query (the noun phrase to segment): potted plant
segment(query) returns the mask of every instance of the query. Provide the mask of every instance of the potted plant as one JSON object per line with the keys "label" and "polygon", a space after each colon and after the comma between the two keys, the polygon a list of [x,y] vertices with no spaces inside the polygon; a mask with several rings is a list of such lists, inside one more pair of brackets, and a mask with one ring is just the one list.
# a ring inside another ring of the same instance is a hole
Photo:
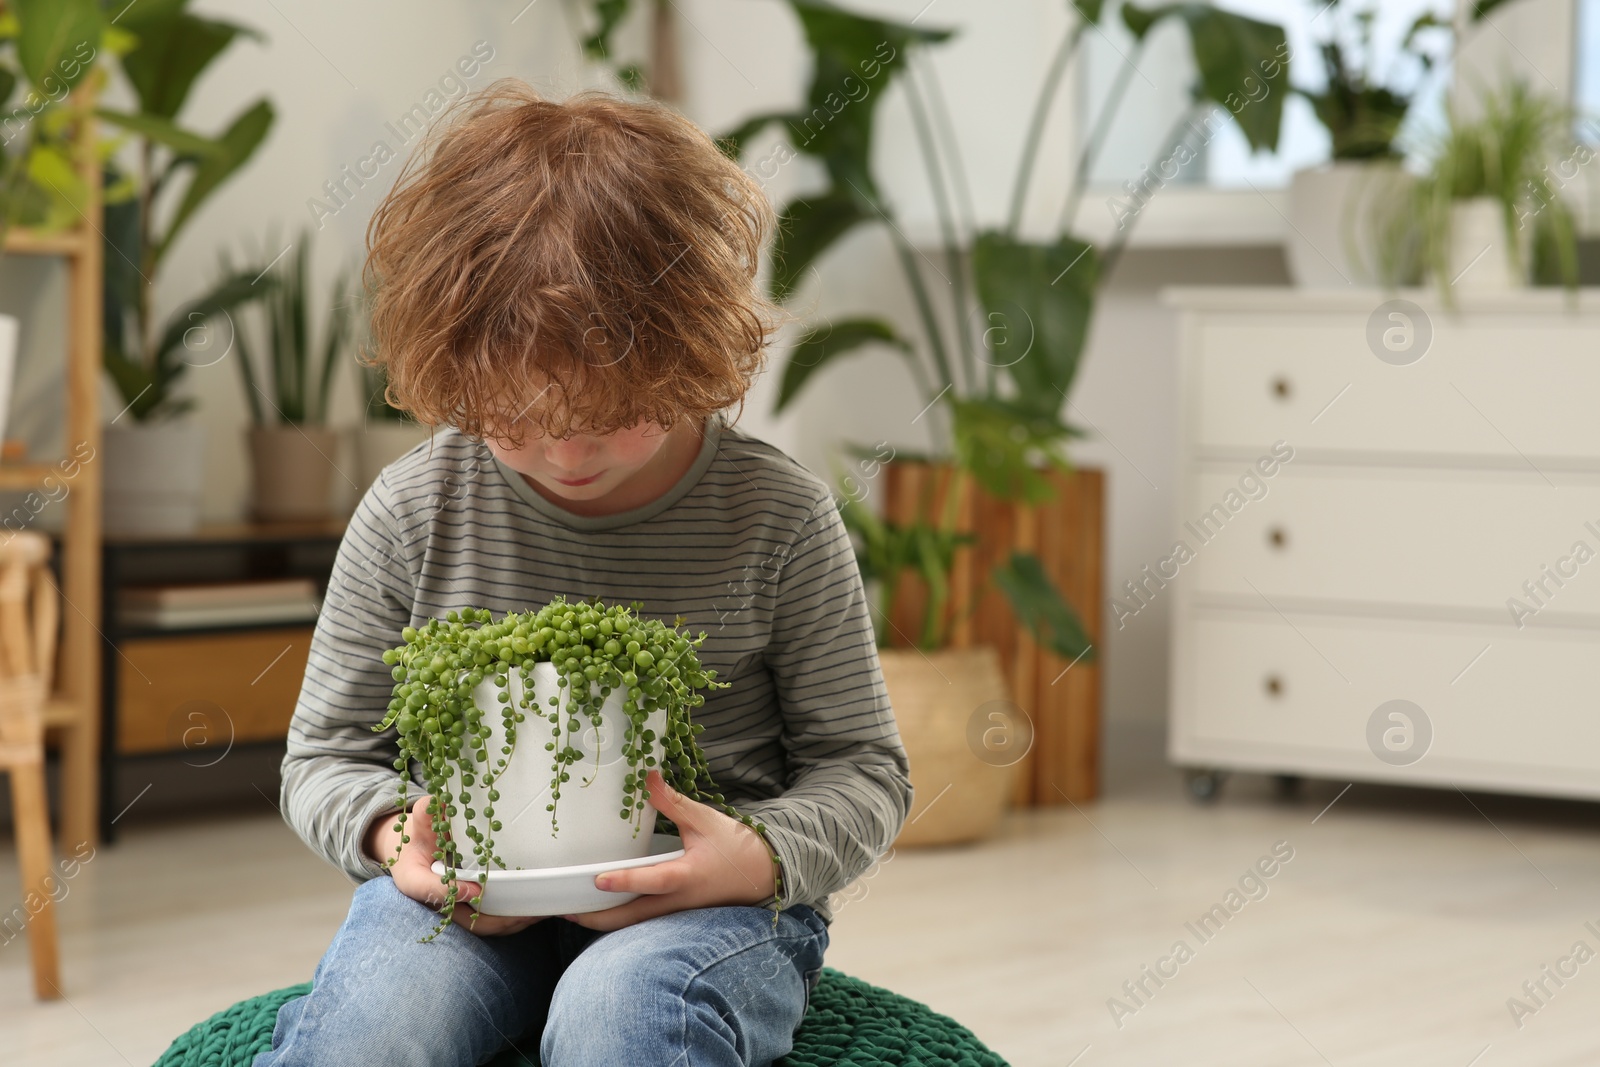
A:
{"label": "potted plant", "polygon": [[[1357,8],[1339,0],[1315,0],[1323,84],[1319,89],[1293,88],[1307,102],[1330,136],[1330,162],[1297,170],[1291,177],[1285,255],[1293,282],[1306,288],[1343,288],[1353,285],[1415,285],[1423,267],[1412,219],[1394,213],[1395,206],[1411,190],[1415,177],[1403,167],[1402,126],[1434,74],[1450,68],[1458,39],[1452,21],[1426,11],[1410,22],[1381,72],[1374,29],[1381,10],[1375,2]],[[1474,27],[1508,0],[1481,0],[1466,5],[1461,17],[1466,28]]]}
{"label": "potted plant", "polygon": [[1291,177],[1285,255],[1293,282],[1307,288],[1337,288],[1355,284],[1398,283],[1415,279],[1383,277],[1387,261],[1374,251],[1370,204],[1390,186],[1409,182],[1396,141],[1411,104],[1442,58],[1441,39],[1450,37],[1450,25],[1428,11],[1413,20],[1399,43],[1388,70],[1379,76],[1373,30],[1378,11],[1374,6],[1355,10],[1335,0],[1319,12],[1326,35],[1318,44],[1325,82],[1318,90],[1297,89],[1331,136],[1330,163],[1297,170]]}
{"label": "potted plant", "polygon": [[[693,636],[639,613],[643,605],[606,605],[599,599],[569,603],[561,595],[536,611],[508,613],[496,620],[488,610],[468,608],[402,631],[402,644],[383,654],[397,681],[387,711],[373,731],[395,730],[400,753],[394,764],[401,775],[397,827],[403,846],[411,765],[421,768],[431,797],[428,808],[449,887],[433,937],[451,921],[458,875],[484,886],[474,906],[494,915],[503,873],[632,861],[648,855],[655,831],[672,827],[653,807],[645,783],[648,768],[659,768],[669,786],[701,802],[713,804],[764,836],[767,828],[729,806],[709,774],[690,709],[704,703],[701,691],[728,687],[700,665],[696,651],[707,635]],[[606,894],[611,898],[576,911],[625,903],[625,894]]]}
{"label": "potted plant", "polygon": [[1578,284],[1575,221],[1552,175],[1579,150],[1572,135],[1574,111],[1562,102],[1534,91],[1524,80],[1512,80],[1497,91],[1480,90],[1480,118],[1468,120],[1452,107],[1445,130],[1433,140],[1426,153],[1428,173],[1406,200],[1421,231],[1427,266],[1447,303],[1455,288],[1498,290],[1521,287],[1532,279],[1559,280],[1571,290]]}
{"label": "potted plant", "polygon": [[[338,435],[326,424],[334,371],[349,355],[358,316],[351,273],[346,269],[335,281],[319,344],[311,321],[309,263],[311,236],[307,229],[290,248],[274,253],[275,240],[269,237],[266,249],[255,256],[258,284],[250,304],[261,313],[260,343],[253,339],[250,308],[242,309],[234,337],[238,367],[252,420],[248,441],[252,473],[251,514],[259,521],[319,521],[331,517]],[[221,272],[227,277],[235,272],[224,253]]]}
{"label": "potted plant", "polygon": [[[820,0],[789,0],[815,62],[806,100],[798,110],[758,114],[719,140],[737,158],[757,133],[774,124],[791,135],[793,152],[816,160],[827,177],[825,189],[782,205],[769,282],[773,297],[787,301],[826,251],[860,225],[881,225],[892,243],[923,328],[920,342],[875,316],[807,323],[783,367],[776,409],[784,410],[822,369],[850,354],[874,348],[901,359],[928,412],[938,412],[935,449],[925,457],[899,452],[893,463],[923,465],[944,482],[943,506],[932,492],[918,493],[908,512],[878,518],[854,500],[840,507],[857,536],[862,571],[880,587],[921,597],[922,624],[913,636],[882,620],[896,613],[888,603],[879,615],[880,656],[919,795],[932,802],[958,769],[964,794],[934,817],[910,821],[898,844],[972,839],[988,831],[1004,807],[1014,762],[988,760],[968,732],[983,701],[1003,700],[1006,688],[994,650],[954,648],[955,612],[952,590],[964,547],[979,549],[999,535],[994,529],[959,529],[960,503],[970,490],[1026,508],[1052,500],[1069,468],[1065,443],[1082,433],[1061,418],[1081,353],[1098,285],[1125,247],[1131,221],[1104,252],[1065,231],[1046,241],[1020,237],[1023,208],[1053,99],[1085,35],[1098,29],[1105,5],[1080,2],[1042,83],[1021,152],[1006,225],[988,231],[961,224],[953,203],[966,184],[935,76],[911,72],[912,54],[950,39],[952,32],[861,16]],[[1199,76],[1193,99],[1223,105],[1255,148],[1275,146],[1289,66],[1282,28],[1205,5],[1177,4],[1148,9],[1124,3],[1120,16],[1136,42],[1122,69],[1131,73],[1154,26],[1173,19],[1185,23]],[[955,330],[942,323],[918,253],[872,175],[875,113],[885,87],[903,85],[939,220]],[[1068,663],[1094,659],[1091,639],[1049,575],[1051,570],[1033,551],[1000,551],[998,563],[971,585],[999,592],[1017,623],[1045,650]],[[1129,78],[1116,81],[1083,148],[1060,218],[1071,221]],[[932,707],[922,696],[948,690],[956,678],[979,679],[981,692]],[[615,27],[626,4],[596,3],[602,32]],[[1006,346],[1013,335],[1032,337],[1027,358],[1014,358]],[[1251,83],[1266,89],[1257,99],[1240,96]],[[872,450],[848,445],[858,458]]]}
{"label": "potted plant", "polygon": [[[880,586],[880,654],[921,795],[931,801],[950,780],[965,787],[957,803],[908,825],[898,844],[969,840],[989,832],[1013,792],[1011,779],[1032,735],[1027,710],[1007,705],[1008,690],[994,649],[964,648],[952,636],[985,599],[992,599],[1031,640],[1063,666],[1096,659],[1093,641],[1053,577],[1063,563],[1014,544],[1007,524],[983,519],[1050,506],[1068,482],[1067,442],[1082,433],[1063,419],[1100,283],[1119,258],[1136,220],[1130,218],[1104,250],[1070,233],[1070,226],[1131,75],[1154,28],[1169,19],[1184,23],[1197,71],[1193,103],[1215,102],[1257,148],[1276,144],[1289,61],[1281,28],[1204,5],[1120,6],[1134,46],[1082,145],[1054,238],[1023,239],[1022,216],[1053,100],[1086,35],[1098,31],[1104,5],[1080,3],[1043,78],[1020,151],[1007,218],[1002,226],[980,230],[956,204],[967,184],[943,102],[931,65],[911,67],[914,54],[952,35],[850,15],[823,3],[793,3],[817,61],[804,111],[753,119],[728,137],[736,148],[768,122],[787,125],[799,152],[816,156],[830,177],[830,189],[786,205],[773,251],[773,295],[787,298],[822,253],[858,224],[884,224],[917,309],[922,343],[880,318],[817,322],[803,332],[783,369],[777,407],[787,408],[822,366],[870,345],[902,359],[929,412],[940,412],[929,455],[899,454],[892,463],[921,487],[877,516],[858,499],[841,504],[843,518],[856,534],[863,570]],[[876,92],[834,113],[829,101],[844,72],[874,73],[886,81],[900,76],[937,213],[953,313],[941,320],[919,256],[871,176]],[[1001,501],[1006,509],[970,508],[973,520],[962,520],[964,501]],[[984,741],[997,729],[1017,736],[996,751]],[[939,703],[971,679],[980,689]],[[1010,689],[1038,712],[1034,691]],[[972,635],[981,641],[998,621],[991,618]],[[1258,99],[1239,95],[1251,84],[1265,89]],[[1184,144],[1177,131],[1162,159]],[[1057,796],[1034,790],[1038,802],[1059,802]],[[819,107],[829,120],[814,133]]]}
{"label": "potted plant", "polygon": [[[127,35],[115,27],[103,25],[96,10],[82,2],[53,4],[10,4],[0,0],[0,249],[13,225],[38,237],[81,226],[88,194],[75,143],[82,123],[90,114],[107,77],[101,58],[127,46]],[[21,328],[18,318],[0,315],[0,433],[6,425]],[[116,147],[115,139],[97,139],[92,150],[102,163]],[[112,199],[122,191],[112,187],[105,195]]]}
{"label": "potted plant", "polygon": [[[43,234],[69,229],[80,224],[87,191],[80,170],[73,162],[72,131],[103,88],[106,78],[103,57],[129,48],[132,38],[118,27],[104,23],[93,0],[64,0],[60,3],[15,4],[0,0],[0,243],[12,224]],[[101,159],[107,158],[117,142],[103,139],[95,148]],[[89,86],[88,94],[74,93],[80,83]]]}
{"label": "potted plant", "polygon": [[362,487],[370,486],[386,466],[418,444],[429,439],[433,428],[418,423],[403,411],[389,404],[386,398],[386,379],[381,367],[362,362],[360,366],[364,394],[367,400],[364,410],[365,418],[355,429],[355,448],[358,476]]}
{"label": "potted plant", "polygon": [[[126,177],[115,163],[107,164],[107,189],[129,189],[127,197],[107,196],[105,211],[105,367],[123,405],[106,430],[106,526],[109,532],[174,533],[191,530],[199,523],[205,449],[203,427],[187,416],[194,402],[177,391],[188,370],[217,363],[228,354],[226,331],[214,329],[215,321],[255,295],[252,276],[229,276],[161,322],[154,311],[156,279],[176,240],[204,202],[252,157],[272,127],[273,110],[264,98],[247,107],[215,138],[181,128],[176,120],[198,78],[238,36],[260,37],[242,26],[189,14],[179,3],[135,4],[123,10],[116,24],[131,42],[119,61],[138,106],[133,112],[97,107],[95,114],[133,135],[136,166]],[[156,219],[157,200],[175,205],[161,224]]]}

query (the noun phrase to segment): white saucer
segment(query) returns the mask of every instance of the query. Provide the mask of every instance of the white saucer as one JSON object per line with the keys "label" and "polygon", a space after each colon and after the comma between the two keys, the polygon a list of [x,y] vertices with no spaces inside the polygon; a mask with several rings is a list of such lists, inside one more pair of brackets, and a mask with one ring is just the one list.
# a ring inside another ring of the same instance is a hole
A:
{"label": "white saucer", "polygon": [[[595,888],[595,876],[604,872],[650,866],[685,855],[681,839],[671,834],[655,833],[652,838],[650,855],[641,858],[562,867],[516,870],[491,869],[478,908],[483,914],[516,917],[579,914],[597,911],[623,904],[638,897],[638,893],[603,891]],[[457,881],[474,881],[469,870],[457,869]],[[442,876],[447,872],[441,860],[431,864],[434,874]]]}

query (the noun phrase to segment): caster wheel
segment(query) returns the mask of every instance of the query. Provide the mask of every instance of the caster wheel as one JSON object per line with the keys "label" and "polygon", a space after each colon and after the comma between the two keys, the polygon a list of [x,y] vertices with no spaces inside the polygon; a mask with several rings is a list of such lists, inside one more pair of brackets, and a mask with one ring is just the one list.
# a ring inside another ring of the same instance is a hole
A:
{"label": "caster wheel", "polygon": [[1274,788],[1278,797],[1285,800],[1297,798],[1300,794],[1304,780],[1300,775],[1290,774],[1281,774],[1274,776]]}
{"label": "caster wheel", "polygon": [[1186,772],[1185,778],[1188,791],[1192,799],[1199,803],[1208,804],[1215,802],[1219,795],[1222,784],[1226,776],[1224,772],[1219,770],[1193,769]]}

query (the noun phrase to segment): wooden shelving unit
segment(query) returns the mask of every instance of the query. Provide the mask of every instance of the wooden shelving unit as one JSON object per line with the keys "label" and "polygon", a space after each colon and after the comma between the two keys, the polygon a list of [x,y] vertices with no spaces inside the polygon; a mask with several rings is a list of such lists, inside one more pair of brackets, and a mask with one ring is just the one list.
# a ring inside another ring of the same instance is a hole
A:
{"label": "wooden shelving unit", "polygon": [[103,200],[100,169],[94,153],[96,138],[92,90],[86,82],[73,92],[82,117],[75,134],[74,158],[87,191],[81,223],[71,231],[44,234],[11,227],[0,246],[5,255],[64,256],[69,273],[65,400],[66,453],[86,443],[92,450],[89,461],[78,463],[76,476],[66,480],[60,467],[52,462],[0,463],[0,489],[23,490],[36,488],[51,474],[69,486],[58,560],[63,599],[58,691],[48,699],[45,716],[46,742],[58,746],[62,763],[59,840],[69,851],[81,842],[98,843],[100,716],[100,580],[102,515],[100,385],[102,372]]}
{"label": "wooden shelving unit", "polygon": [[213,624],[168,628],[123,622],[120,607],[126,586],[310,578],[321,597],[325,593],[344,530],[343,521],[266,524],[245,523],[204,526],[188,535],[112,536],[104,541],[101,612],[103,616],[100,840],[115,843],[119,801],[118,776],[122,764],[145,757],[176,758],[199,773],[228,776],[225,754],[250,745],[282,752],[306,668],[315,620]]}

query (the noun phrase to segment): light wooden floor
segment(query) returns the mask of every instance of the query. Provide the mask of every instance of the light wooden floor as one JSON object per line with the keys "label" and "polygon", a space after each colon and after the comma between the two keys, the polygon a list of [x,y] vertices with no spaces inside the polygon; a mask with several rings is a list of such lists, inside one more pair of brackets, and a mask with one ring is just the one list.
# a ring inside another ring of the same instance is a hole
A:
{"label": "light wooden floor", "polygon": [[[1279,1067],[1484,1067],[1600,1064],[1600,960],[1588,960],[1518,1027],[1506,1002],[1581,941],[1599,952],[1600,906],[1600,809],[1586,805],[1356,785],[1325,811],[1344,783],[1313,783],[1296,799],[1281,802],[1262,779],[1235,779],[1215,808],[1193,807],[1169,770],[1127,776],[1097,805],[1011,816],[1000,836],[977,847],[893,854],[839,907],[828,963],[919,999],[960,1020],[1018,1067],[1176,1064]],[[60,911],[68,1002],[40,1005],[30,999],[23,941],[0,945],[0,1060],[16,1067],[147,1067],[186,1026],[238,999],[306,979],[345,912],[352,887],[308,852],[264,801],[259,813],[129,825],[122,842],[97,854],[74,881]],[[1187,928],[1280,840],[1290,843],[1294,857],[1204,944]],[[1194,955],[1138,1006],[1121,989],[1182,939]],[[13,854],[0,850],[0,886],[17,885]],[[1115,995],[1139,1010],[1115,1024],[1106,1002]]]}

